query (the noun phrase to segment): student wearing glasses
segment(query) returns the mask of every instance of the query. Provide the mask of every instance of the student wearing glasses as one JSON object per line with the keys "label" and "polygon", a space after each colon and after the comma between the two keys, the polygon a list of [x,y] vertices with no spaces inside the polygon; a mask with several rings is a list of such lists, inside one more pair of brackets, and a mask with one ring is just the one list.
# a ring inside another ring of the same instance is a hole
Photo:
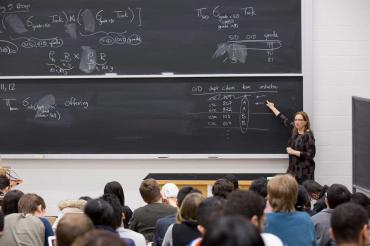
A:
{"label": "student wearing glasses", "polygon": [[282,122],[286,127],[292,128],[292,134],[288,142],[286,150],[289,155],[289,164],[287,172],[295,177],[298,183],[300,184],[306,180],[314,180],[315,163],[313,159],[315,155],[315,139],[313,133],[310,128],[310,122],[307,113],[301,111],[296,113],[294,117],[294,122],[290,122],[288,118],[277,109],[272,102],[266,101],[266,105]]}

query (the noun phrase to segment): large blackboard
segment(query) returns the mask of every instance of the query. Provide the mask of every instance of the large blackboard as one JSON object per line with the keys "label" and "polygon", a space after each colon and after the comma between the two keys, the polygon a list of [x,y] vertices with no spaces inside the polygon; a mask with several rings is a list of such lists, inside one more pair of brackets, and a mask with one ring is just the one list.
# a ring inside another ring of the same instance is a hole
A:
{"label": "large blackboard", "polygon": [[353,143],[353,184],[354,188],[364,189],[370,193],[370,178],[369,180],[370,172],[370,110],[370,99],[361,98],[357,97],[352,97],[352,123],[353,131],[352,129]]}
{"label": "large blackboard", "polygon": [[266,100],[274,101],[281,111],[290,116],[302,108],[302,77],[258,77],[190,78],[103,78],[37,79],[0,79],[0,153],[7,154],[40,153],[55,154],[158,154],[162,153],[175,154],[269,154],[284,153],[290,131],[283,126],[264,105]]}
{"label": "large blackboard", "polygon": [[259,73],[301,73],[301,0],[157,0],[33,0],[0,0],[0,76],[39,75],[83,75],[113,73],[128,75],[146,74],[160,74],[164,72],[179,74],[236,74]]}

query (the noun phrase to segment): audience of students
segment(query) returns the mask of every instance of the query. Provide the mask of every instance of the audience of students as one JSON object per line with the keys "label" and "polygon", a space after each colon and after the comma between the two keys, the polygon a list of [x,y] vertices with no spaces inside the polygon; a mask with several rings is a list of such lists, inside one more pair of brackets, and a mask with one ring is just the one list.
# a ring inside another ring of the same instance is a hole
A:
{"label": "audience of students", "polygon": [[[153,240],[153,233],[155,233],[153,246],[176,246],[230,246],[280,246],[284,245],[293,246],[319,245],[328,246],[364,246],[369,244],[368,222],[370,207],[370,199],[363,193],[351,194],[345,186],[335,183],[328,188],[308,179],[302,186],[298,186],[297,181],[289,174],[274,176],[271,180],[262,179],[254,180],[250,191],[238,190],[237,179],[232,175],[216,181],[213,190],[214,197],[204,199],[200,191],[189,186],[178,189],[176,185],[171,183],[164,185],[161,190],[155,179],[142,180],[139,191],[147,205],[135,210],[130,221],[130,227],[134,228],[137,232],[124,227],[125,216],[124,207],[124,198],[122,186],[116,181],[107,183],[102,196],[96,200],[87,197],[82,200],[71,200],[60,202],[59,207],[62,213],[55,224],[56,239],[53,245],[64,246],[116,245],[123,246],[145,246]],[[45,202],[40,196],[31,193],[25,194],[18,190],[9,190],[9,184],[3,191],[3,205],[0,211],[0,245],[12,246],[25,245],[48,246],[48,238],[54,234],[49,221],[44,217],[46,206]],[[315,204],[311,201],[319,202],[324,200],[325,206]],[[312,205],[319,209],[310,211]],[[266,209],[270,203],[271,213]],[[4,178],[0,183],[7,184]],[[317,211],[323,207],[321,211],[313,215]]]}

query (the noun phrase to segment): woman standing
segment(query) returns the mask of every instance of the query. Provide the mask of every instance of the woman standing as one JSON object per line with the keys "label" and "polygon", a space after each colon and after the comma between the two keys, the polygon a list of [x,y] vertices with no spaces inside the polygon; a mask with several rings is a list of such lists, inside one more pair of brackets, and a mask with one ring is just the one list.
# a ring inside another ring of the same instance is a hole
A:
{"label": "woman standing", "polygon": [[305,112],[297,112],[294,118],[294,122],[290,122],[287,117],[283,114],[276,108],[272,102],[266,101],[266,105],[282,122],[286,127],[292,127],[292,134],[288,142],[288,146],[286,150],[289,155],[289,164],[287,172],[291,174],[295,177],[299,184],[309,179],[314,180],[315,163],[313,159],[315,155],[315,141],[314,136],[310,128],[310,122],[308,116]]}

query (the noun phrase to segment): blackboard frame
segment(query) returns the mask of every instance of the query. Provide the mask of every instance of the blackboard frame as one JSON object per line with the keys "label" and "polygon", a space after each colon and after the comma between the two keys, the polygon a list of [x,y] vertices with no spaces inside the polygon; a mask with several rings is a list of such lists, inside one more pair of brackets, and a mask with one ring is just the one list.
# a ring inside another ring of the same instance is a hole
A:
{"label": "blackboard frame", "polygon": [[[367,137],[363,135],[364,132],[359,133],[358,124],[361,124],[363,117],[360,117],[357,113],[356,107],[358,107],[358,103],[366,103],[369,110],[369,116],[370,114],[370,99],[354,96],[352,98],[352,183],[353,191],[360,190],[370,194],[370,185],[364,184],[360,181],[360,177],[358,175],[357,170],[365,163],[361,163],[362,156],[358,156],[360,155],[358,139],[360,134],[362,139]],[[370,146],[370,135],[368,139]],[[367,174],[362,174],[365,175]]]}

